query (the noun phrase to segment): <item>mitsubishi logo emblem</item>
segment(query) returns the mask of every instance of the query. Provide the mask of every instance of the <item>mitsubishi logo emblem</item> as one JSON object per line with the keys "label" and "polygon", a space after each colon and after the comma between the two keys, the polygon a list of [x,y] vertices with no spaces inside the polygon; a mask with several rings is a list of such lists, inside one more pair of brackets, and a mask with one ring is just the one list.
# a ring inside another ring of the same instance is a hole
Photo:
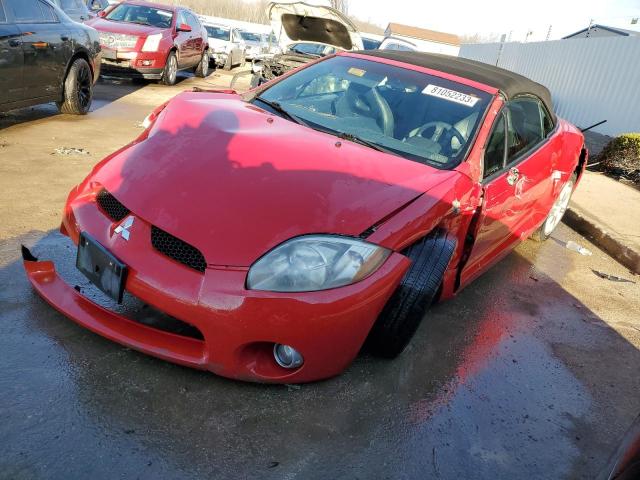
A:
{"label": "mitsubishi logo emblem", "polygon": [[117,235],[121,235],[124,240],[128,241],[130,237],[130,229],[134,222],[134,217],[129,215],[113,232]]}

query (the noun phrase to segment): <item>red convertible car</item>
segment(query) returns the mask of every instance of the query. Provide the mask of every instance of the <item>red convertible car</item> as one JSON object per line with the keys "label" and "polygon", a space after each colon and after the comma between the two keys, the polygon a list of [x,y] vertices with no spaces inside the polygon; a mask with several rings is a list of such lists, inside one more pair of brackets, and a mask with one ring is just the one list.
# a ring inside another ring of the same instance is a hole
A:
{"label": "red convertible car", "polygon": [[559,223],[588,158],[581,132],[554,114],[548,89],[523,77],[488,65],[457,58],[411,52],[371,51],[342,53],[313,62],[243,95],[230,91],[185,91],[149,115],[148,127],[137,140],[101,161],[84,181],[70,192],[60,230],[77,244],[76,266],[115,303],[132,296],[187,327],[179,331],[147,322],[143,324],[96,303],[60,279],[51,261],[40,261],[24,247],[24,266],[35,289],[54,307],[84,327],[131,348],[170,361],[228,377],[259,382],[306,382],[334,376],[347,367],[365,344],[375,353],[392,358],[403,351],[433,302],[451,297],[528,237],[545,240]]}

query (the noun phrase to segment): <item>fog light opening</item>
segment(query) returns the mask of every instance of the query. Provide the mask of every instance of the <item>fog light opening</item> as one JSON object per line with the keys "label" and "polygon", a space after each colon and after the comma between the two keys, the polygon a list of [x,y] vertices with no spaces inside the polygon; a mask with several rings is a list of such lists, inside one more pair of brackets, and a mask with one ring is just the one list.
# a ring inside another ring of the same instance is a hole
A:
{"label": "fog light opening", "polygon": [[301,354],[291,346],[280,344],[274,344],[273,352],[276,363],[280,366],[287,369],[294,369],[300,367],[305,362]]}

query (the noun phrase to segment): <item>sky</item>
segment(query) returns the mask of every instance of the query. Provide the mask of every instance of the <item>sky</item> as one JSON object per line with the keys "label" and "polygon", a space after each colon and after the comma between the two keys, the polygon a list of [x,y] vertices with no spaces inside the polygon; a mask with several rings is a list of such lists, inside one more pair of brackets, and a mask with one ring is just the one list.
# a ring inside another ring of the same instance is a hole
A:
{"label": "sky", "polygon": [[631,24],[632,18],[640,17],[640,0],[542,0],[530,1],[470,0],[458,0],[451,2],[420,0],[349,0],[349,13],[363,20],[367,20],[385,27],[389,21],[461,35],[468,34],[511,34],[511,41],[524,41],[528,31],[532,32],[527,41],[545,41],[550,25],[551,31],[550,39],[557,39],[588,26],[591,19],[596,23],[640,31],[640,18],[635,26]]}

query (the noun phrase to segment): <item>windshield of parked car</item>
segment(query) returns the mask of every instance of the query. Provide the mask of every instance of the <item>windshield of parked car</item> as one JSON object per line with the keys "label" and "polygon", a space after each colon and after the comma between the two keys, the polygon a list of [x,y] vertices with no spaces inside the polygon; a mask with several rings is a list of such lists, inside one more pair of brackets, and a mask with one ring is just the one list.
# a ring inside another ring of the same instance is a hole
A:
{"label": "windshield of parked car", "polygon": [[349,139],[355,139],[403,157],[444,169],[453,168],[465,157],[492,98],[490,94],[469,86],[437,76],[369,60],[346,56],[336,56],[304,68],[260,92],[253,100],[256,105],[278,114],[283,109],[291,118],[312,128]]}
{"label": "windshield of parked car", "polygon": [[127,4],[120,4],[114,8],[111,12],[107,14],[105,18],[112,21],[138,24],[152,26],[158,28],[167,28],[171,27],[173,19],[173,12],[157,8],[139,5]]}
{"label": "windshield of parked car", "polygon": [[365,50],[372,50],[377,49],[381,46],[381,41],[366,38],[362,38],[363,44]]}
{"label": "windshield of parked car", "polygon": [[243,31],[241,34],[242,38],[246,41],[261,42],[261,36],[258,34]]}
{"label": "windshield of parked car", "polygon": [[329,45],[313,43],[297,43],[291,45],[288,47],[289,51],[296,53],[313,56],[320,57],[335,53],[336,52],[336,48]]}
{"label": "windshield of parked car", "polygon": [[209,38],[230,41],[230,29],[222,27],[212,26],[205,26]]}
{"label": "windshield of parked car", "polygon": [[88,9],[83,0],[56,0],[58,5],[64,12],[68,13],[72,13],[83,14],[88,13]]}

